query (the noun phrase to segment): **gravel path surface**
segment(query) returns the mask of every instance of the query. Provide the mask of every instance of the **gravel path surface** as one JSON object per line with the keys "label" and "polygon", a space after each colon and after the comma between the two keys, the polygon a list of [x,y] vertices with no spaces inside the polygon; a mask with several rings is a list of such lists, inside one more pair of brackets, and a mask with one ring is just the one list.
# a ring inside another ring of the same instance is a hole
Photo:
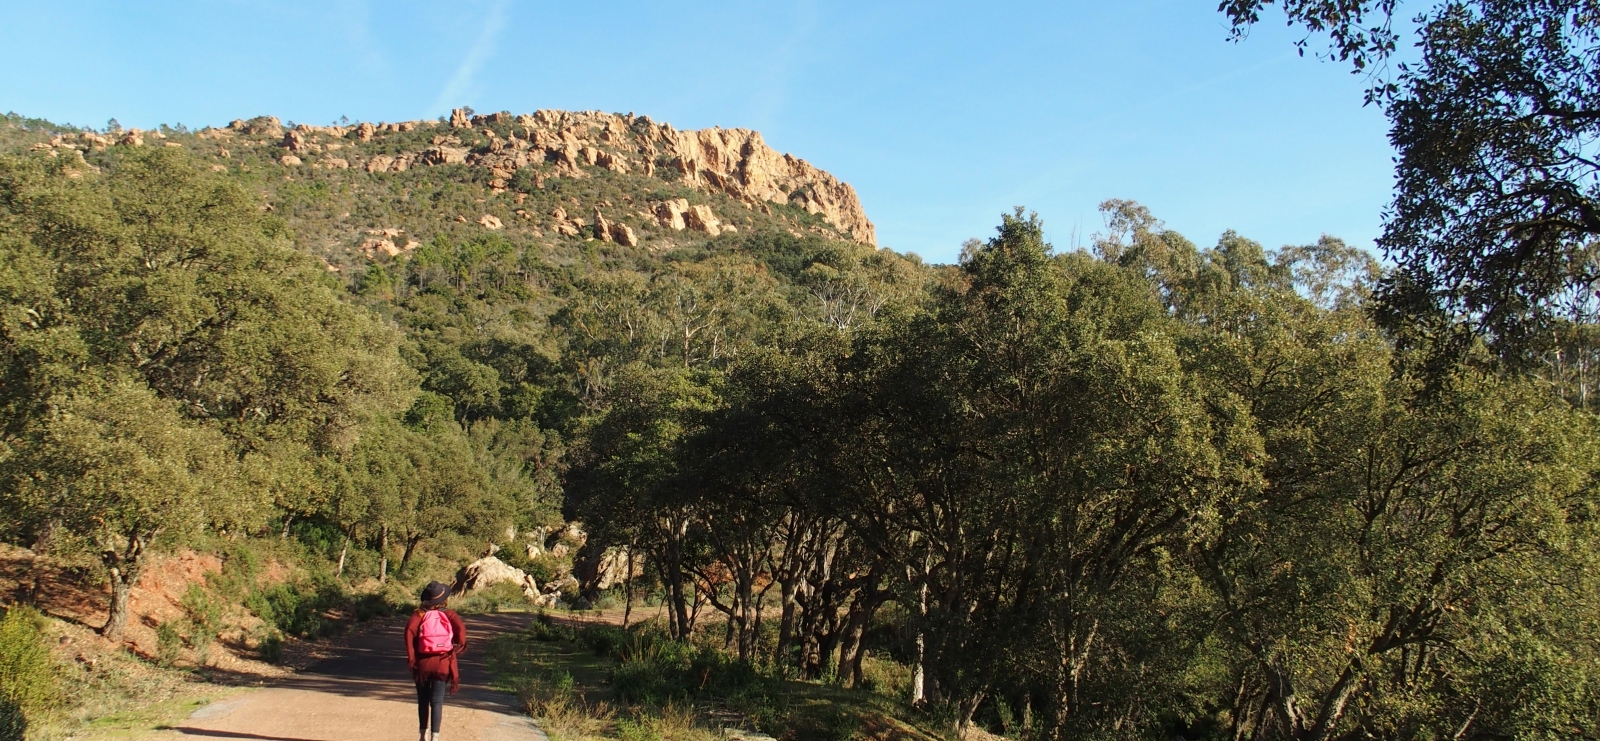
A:
{"label": "gravel path surface", "polygon": [[[416,694],[404,661],[403,618],[388,622],[352,640],[332,656],[269,687],[247,692],[203,707],[174,728],[161,731],[154,739],[252,739],[260,741],[410,741],[416,738]],[[463,681],[459,692],[446,698],[441,739],[452,741],[549,741],[517,706],[513,696],[489,689],[490,674],[482,659],[484,642],[495,633],[524,629],[529,615],[499,614],[495,615],[464,615],[469,644],[460,661]]]}

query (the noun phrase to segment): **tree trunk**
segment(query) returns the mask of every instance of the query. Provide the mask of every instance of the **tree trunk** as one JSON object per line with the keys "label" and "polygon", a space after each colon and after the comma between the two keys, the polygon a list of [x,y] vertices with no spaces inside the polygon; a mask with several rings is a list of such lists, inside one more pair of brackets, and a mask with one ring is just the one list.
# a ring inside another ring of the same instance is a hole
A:
{"label": "tree trunk", "polygon": [[794,631],[796,616],[796,580],[792,578],[785,578],[780,583],[780,595],[781,611],[779,631],[775,660],[781,664],[786,664],[790,662],[789,654],[791,650],[794,637]]}
{"label": "tree trunk", "polygon": [[131,588],[137,581],[141,567],[147,535],[135,535],[130,537],[126,550],[120,554],[113,550],[107,550],[102,553],[102,561],[107,568],[111,589],[111,595],[107,621],[100,631],[101,635],[112,641],[119,640],[127,621]]}
{"label": "tree trunk", "polygon": [[380,542],[380,584],[386,583],[388,568],[388,553],[389,529],[387,525],[381,527]]}
{"label": "tree trunk", "polygon": [[345,568],[348,551],[350,536],[347,531],[344,537],[338,562],[336,576],[341,578]]}
{"label": "tree trunk", "polygon": [[408,538],[403,552],[402,559],[397,569],[397,574],[404,573],[413,555],[415,549],[422,539],[422,535],[418,534]]}
{"label": "tree trunk", "polygon": [[919,625],[915,640],[916,654],[913,670],[911,703],[915,706],[924,705],[927,701],[925,678],[926,650],[926,635],[921,625],[925,625],[928,608],[928,596],[929,588],[925,578],[919,589],[919,601],[918,605],[919,619]]}
{"label": "tree trunk", "polygon": [[626,569],[624,579],[625,601],[625,608],[622,627],[625,631],[629,627],[633,598],[633,578],[632,574],[634,569],[634,547],[630,544],[627,552]]}

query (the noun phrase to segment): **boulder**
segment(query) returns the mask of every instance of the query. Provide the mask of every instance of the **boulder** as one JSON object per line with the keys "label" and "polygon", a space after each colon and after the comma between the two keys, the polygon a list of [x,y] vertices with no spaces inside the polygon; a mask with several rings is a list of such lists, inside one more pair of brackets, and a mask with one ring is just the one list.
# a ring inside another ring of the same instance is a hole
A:
{"label": "boulder", "polygon": [[513,583],[520,587],[529,599],[539,599],[541,593],[535,580],[529,575],[521,570],[507,564],[493,556],[487,556],[459,569],[451,588],[451,595],[468,594],[498,583]]}
{"label": "boulder", "polygon": [[708,205],[696,205],[689,208],[685,214],[685,224],[690,229],[702,232],[714,237],[721,233],[721,222],[713,213]]}
{"label": "boulder", "polygon": [[367,172],[376,173],[388,172],[395,162],[397,158],[387,155],[376,155],[366,163],[365,168]]}
{"label": "boulder", "polygon": [[379,253],[391,257],[401,254],[401,249],[394,244],[392,240],[388,239],[367,239],[361,243],[360,248],[365,255],[370,259],[375,258]]}
{"label": "boulder", "polygon": [[684,215],[688,208],[688,203],[686,199],[672,199],[656,204],[654,212],[659,224],[663,227],[679,231],[685,230],[686,226]]}
{"label": "boulder", "polygon": [[498,217],[491,215],[485,214],[477,221],[484,227],[491,230],[498,230],[503,228],[503,223]]}
{"label": "boulder", "polygon": [[470,150],[463,147],[453,147],[441,145],[428,150],[423,153],[423,161],[428,164],[465,164]]}
{"label": "boulder", "polygon": [[471,123],[466,110],[462,108],[452,109],[449,123],[452,128],[471,128]]}
{"label": "boulder", "polygon": [[263,135],[273,137],[283,136],[283,129],[279,119],[271,116],[260,116],[244,121],[235,121],[228,127],[249,135]]}
{"label": "boulder", "polygon": [[639,242],[636,235],[630,227],[620,222],[614,222],[610,224],[608,231],[610,239],[615,242],[624,246],[633,247],[638,246]]}
{"label": "boulder", "polygon": [[279,159],[280,163],[285,166],[298,166],[302,164],[301,158],[291,154],[284,154]]}
{"label": "boulder", "polygon": [[617,155],[602,151],[597,151],[596,158],[596,164],[610,171],[625,174],[630,171],[625,159]]}
{"label": "boulder", "polygon": [[593,236],[597,239],[607,242],[612,241],[611,228],[612,224],[604,218],[599,208],[594,208]]}
{"label": "boulder", "polygon": [[363,122],[355,128],[356,140],[364,142],[369,141],[374,138],[376,131],[376,127],[372,124],[368,122]]}
{"label": "boulder", "polygon": [[143,146],[144,142],[143,133],[138,129],[130,129],[119,139],[118,143],[127,146]]}
{"label": "boulder", "polygon": [[[629,549],[625,546],[607,548],[598,551],[587,547],[574,564],[573,575],[582,585],[582,591],[589,596],[624,583],[628,579],[630,566]],[[635,553],[631,563],[632,576],[636,579],[644,575],[645,565],[642,557]]]}

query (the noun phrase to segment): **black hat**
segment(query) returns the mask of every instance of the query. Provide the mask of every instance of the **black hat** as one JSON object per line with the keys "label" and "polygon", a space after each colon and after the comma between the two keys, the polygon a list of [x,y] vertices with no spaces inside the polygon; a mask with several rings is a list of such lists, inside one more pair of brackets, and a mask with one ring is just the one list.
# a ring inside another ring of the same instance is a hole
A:
{"label": "black hat", "polygon": [[441,582],[435,581],[431,581],[422,591],[420,596],[421,602],[425,605],[431,605],[441,603],[448,597],[449,587]]}

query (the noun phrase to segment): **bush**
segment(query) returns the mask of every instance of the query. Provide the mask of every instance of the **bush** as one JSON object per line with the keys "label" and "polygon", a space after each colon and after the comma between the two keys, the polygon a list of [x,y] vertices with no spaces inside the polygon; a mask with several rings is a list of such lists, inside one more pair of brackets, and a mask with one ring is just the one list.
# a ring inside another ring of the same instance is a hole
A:
{"label": "bush", "polygon": [[585,628],[578,635],[579,642],[599,657],[617,657],[622,648],[629,640],[629,634],[618,627],[607,625],[598,625]]}
{"label": "bush", "polygon": [[507,582],[502,582],[474,592],[463,597],[452,599],[451,606],[459,612],[472,613],[490,613],[504,611],[526,610],[533,604],[518,585]]}
{"label": "bush", "polygon": [[575,641],[577,636],[576,631],[566,626],[557,625],[547,613],[540,612],[527,628],[526,633],[535,640],[546,642],[561,641]]}
{"label": "bush", "polygon": [[218,635],[223,621],[222,608],[209,592],[197,584],[190,584],[181,601],[188,625],[187,640],[203,661],[209,647]]}
{"label": "bush", "polygon": [[[653,705],[662,705],[704,694],[727,696],[745,694],[759,682],[760,676],[753,666],[733,659],[723,651],[710,647],[698,647],[690,643],[641,631],[627,635],[613,653],[620,661],[611,673],[611,684],[619,699],[625,702]],[[590,639],[598,644],[613,640],[609,633],[589,629],[597,634]]]}
{"label": "bush", "polygon": [[159,624],[155,629],[156,639],[156,662],[163,667],[173,667],[181,656],[184,641],[183,636],[175,621],[167,621]]}
{"label": "bush", "polygon": [[17,606],[6,611],[0,619],[0,741],[21,741],[30,724],[36,724],[61,701],[55,668],[44,633],[44,620],[38,612],[29,607]]}

